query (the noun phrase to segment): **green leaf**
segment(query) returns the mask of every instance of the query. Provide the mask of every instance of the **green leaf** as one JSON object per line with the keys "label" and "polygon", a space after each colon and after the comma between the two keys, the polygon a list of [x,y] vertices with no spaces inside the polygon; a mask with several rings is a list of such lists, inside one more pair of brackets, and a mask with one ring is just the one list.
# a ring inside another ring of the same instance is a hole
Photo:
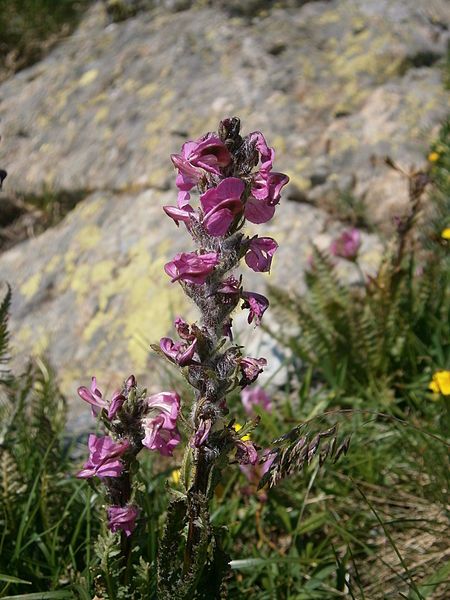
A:
{"label": "green leaf", "polygon": [[52,591],[48,592],[40,592],[10,596],[4,596],[2,600],[41,600],[67,598],[73,598],[73,593],[69,591]]}
{"label": "green leaf", "polygon": [[24,584],[31,585],[31,583],[32,582],[21,579],[20,578],[0,573],[0,581],[10,583],[20,583]]}

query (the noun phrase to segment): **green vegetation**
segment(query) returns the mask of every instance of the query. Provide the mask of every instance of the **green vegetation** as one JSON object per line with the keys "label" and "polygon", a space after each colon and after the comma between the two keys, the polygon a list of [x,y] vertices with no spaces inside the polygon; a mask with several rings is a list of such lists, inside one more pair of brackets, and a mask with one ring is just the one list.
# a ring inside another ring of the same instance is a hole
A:
{"label": "green vegetation", "polygon": [[[216,494],[211,526],[228,528],[224,550],[231,558],[232,574],[228,582],[230,598],[306,600],[406,598],[410,600],[441,600],[449,595],[450,557],[447,538],[448,524],[450,394],[431,391],[428,387],[435,371],[450,370],[449,321],[449,273],[450,123],[445,123],[429,155],[431,184],[428,203],[417,205],[417,174],[411,177],[411,212],[387,246],[379,271],[372,280],[350,286],[338,281],[328,257],[316,251],[313,269],[308,277],[309,293],[302,300],[273,291],[280,316],[300,333],[278,338],[292,350],[289,384],[272,398],[275,408],[269,413],[259,410],[261,425],[251,436],[262,447],[302,422],[310,433],[338,424],[340,436],[352,435],[349,453],[335,465],[328,461],[320,468],[317,458],[298,475],[273,488],[257,491],[254,483],[236,469],[230,472],[227,485]],[[156,571],[154,562],[163,516],[171,496],[176,511],[177,465],[161,458],[146,457],[139,490],[148,528],[139,527],[132,539],[144,558],[139,562],[130,554],[133,566],[128,583],[116,563],[118,537],[101,528],[102,501],[89,485],[73,478],[82,461],[81,452],[65,432],[66,405],[55,385],[51,370],[42,362],[30,365],[21,376],[12,376],[7,369],[8,342],[6,325],[9,294],[0,306],[0,598],[41,592],[39,598],[142,598],[154,598]],[[246,419],[238,397],[229,399],[230,404]],[[167,478],[176,492],[167,490]]]}
{"label": "green vegetation", "polygon": [[56,41],[70,32],[76,24],[82,12],[88,4],[90,0],[0,0],[0,79],[37,61]]}

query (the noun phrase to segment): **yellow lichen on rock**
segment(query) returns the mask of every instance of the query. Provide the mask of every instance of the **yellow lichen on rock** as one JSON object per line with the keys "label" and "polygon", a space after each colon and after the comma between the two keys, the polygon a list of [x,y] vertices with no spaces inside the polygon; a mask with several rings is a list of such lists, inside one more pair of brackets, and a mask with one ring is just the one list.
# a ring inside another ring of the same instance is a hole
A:
{"label": "yellow lichen on rock", "polygon": [[80,86],[84,87],[90,84],[97,78],[99,71],[96,69],[91,69],[83,74],[79,80],[78,82]]}
{"label": "yellow lichen on rock", "polygon": [[39,288],[42,276],[40,272],[37,272],[29,278],[26,282],[21,285],[20,289],[20,293],[24,296],[29,300],[36,294]]}
{"label": "yellow lichen on rock", "polygon": [[74,238],[74,241],[77,243],[80,250],[90,250],[99,244],[102,238],[102,232],[101,228],[93,224],[89,224],[80,230]]}

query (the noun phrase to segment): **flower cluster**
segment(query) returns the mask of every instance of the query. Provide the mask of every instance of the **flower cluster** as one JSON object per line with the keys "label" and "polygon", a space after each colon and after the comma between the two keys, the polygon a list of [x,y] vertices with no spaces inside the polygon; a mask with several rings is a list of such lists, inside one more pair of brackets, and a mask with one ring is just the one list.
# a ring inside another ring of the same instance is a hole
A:
{"label": "flower cluster", "polygon": [[[273,170],[274,152],[259,131],[241,137],[239,118],[230,118],[221,122],[217,133],[209,133],[194,141],[185,142],[179,154],[172,155],[172,161],[177,171],[178,202],[163,209],[178,227],[182,222],[195,244],[191,250],[177,254],[164,266],[171,283],[177,282],[199,309],[200,321],[190,324],[181,317],[176,318],[174,324],[177,339],[164,337],[152,348],[172,364],[179,368],[194,392],[188,419],[183,419],[189,438],[185,451],[183,478],[184,498],[188,528],[185,557],[191,565],[196,541],[204,535],[200,533],[199,503],[211,497],[214,467],[232,462],[251,468],[268,457],[261,457],[249,434],[258,423],[250,407],[257,405],[270,410],[270,399],[260,389],[246,390],[258,377],[266,365],[266,358],[245,356],[233,339],[232,313],[238,308],[248,311],[247,323],[259,326],[270,304],[262,294],[244,289],[241,276],[236,275],[235,270],[243,258],[249,268],[258,273],[269,272],[278,244],[272,238],[258,235],[246,236],[243,230],[246,221],[258,225],[268,222],[274,215],[288,176]],[[161,392],[148,396],[145,390],[138,389],[134,376],[130,376],[119,390],[106,399],[93,376],[90,387],[81,386],[77,392],[104,426],[105,435],[89,435],[89,458],[77,476],[83,478],[98,478],[106,489],[108,526],[112,532],[120,531],[125,537],[132,534],[139,516],[138,487],[132,479],[138,467],[136,456],[144,448],[170,457],[181,440],[178,428],[181,401],[176,391]],[[242,389],[250,420],[239,429],[232,418],[227,421],[227,395],[236,388]]]}
{"label": "flower cluster", "polygon": [[[236,452],[236,459],[242,464],[255,464],[258,458],[254,444],[247,439],[243,439],[233,427],[226,427],[221,433],[217,426],[226,412],[226,395],[237,386],[244,388],[255,381],[266,365],[266,359],[242,356],[240,347],[232,344],[232,312],[239,306],[248,312],[248,323],[258,327],[270,303],[262,294],[242,289],[242,276],[238,279],[233,272],[243,257],[250,270],[257,272],[269,272],[278,244],[274,239],[264,236],[247,236],[242,232],[246,221],[257,225],[266,223],[274,216],[282,191],[289,179],[286,175],[273,170],[274,152],[260,132],[253,132],[244,137],[240,136],[240,122],[236,117],[221,121],[218,133],[210,132],[196,140],[186,142],[179,153],[171,157],[177,171],[178,205],[164,206],[164,212],[178,225],[182,222],[193,239],[195,249],[178,254],[164,266],[172,282],[179,282],[185,292],[198,306],[201,316],[199,324],[188,325],[180,316],[175,322],[175,329],[179,337],[178,341],[165,337],[154,348],[179,367],[190,385],[196,389],[196,401],[193,409],[191,447],[219,453],[224,439],[231,440]],[[193,191],[198,192],[198,201],[194,199]]]}
{"label": "flower cluster", "polygon": [[84,386],[78,387],[78,395],[91,406],[93,415],[100,418],[108,434],[99,436],[92,434],[88,437],[89,458],[77,475],[80,479],[98,477],[106,488],[110,504],[107,510],[108,525],[112,532],[122,530],[128,537],[134,529],[140,509],[133,502],[133,487],[131,477],[132,467],[137,455],[143,447],[169,457],[181,439],[177,427],[177,421],[180,410],[180,396],[174,392],[161,392],[148,397],[145,390],[139,391],[135,378],[132,374],[125,382],[122,390],[115,391],[108,402],[98,387],[96,378],[92,377],[90,389]]}

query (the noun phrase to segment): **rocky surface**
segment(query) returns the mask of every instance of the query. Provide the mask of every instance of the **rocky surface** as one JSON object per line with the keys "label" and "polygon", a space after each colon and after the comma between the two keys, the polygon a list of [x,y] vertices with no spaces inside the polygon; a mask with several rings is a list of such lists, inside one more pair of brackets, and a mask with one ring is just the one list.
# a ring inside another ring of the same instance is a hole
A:
{"label": "rocky surface", "polygon": [[[245,132],[261,129],[278,152],[276,168],[289,174],[292,182],[267,233],[277,238],[281,246],[271,276],[276,283],[301,289],[303,269],[313,241],[325,247],[339,228],[323,209],[342,193],[352,194],[365,205],[369,222],[388,228],[392,215],[402,211],[406,198],[406,183],[382,164],[386,153],[406,168],[423,165],[428,143],[447,110],[448,96],[442,84],[440,62],[447,46],[449,18],[444,1],[335,0],[261,11],[253,18],[228,15],[214,6],[177,12],[149,11],[119,23],[110,23],[102,5],[94,6],[76,32],[42,61],[0,85],[0,165],[10,171],[4,194],[71,194],[85,198],[57,227],[14,247],[0,257],[0,278],[13,284],[12,332],[18,359],[29,352],[46,352],[59,371],[66,393],[95,371],[101,381],[116,382],[131,371],[146,375],[150,367],[148,345],[170,330],[170,314],[185,313],[180,289],[171,285],[162,268],[167,259],[190,243],[163,214],[160,206],[175,201],[174,173],[168,158],[184,141],[216,127],[220,118],[234,114],[241,116]],[[374,235],[364,235],[363,256],[367,269],[375,266],[380,246]],[[249,277],[254,290],[264,288],[264,277]]]}

